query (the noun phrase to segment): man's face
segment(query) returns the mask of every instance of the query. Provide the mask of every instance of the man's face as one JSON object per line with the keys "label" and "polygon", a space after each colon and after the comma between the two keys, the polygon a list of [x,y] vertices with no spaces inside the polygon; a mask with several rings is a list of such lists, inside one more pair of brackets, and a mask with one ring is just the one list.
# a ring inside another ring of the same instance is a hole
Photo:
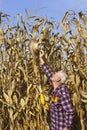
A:
{"label": "man's face", "polygon": [[51,79],[53,82],[58,82],[62,79],[58,76],[58,72],[54,73]]}

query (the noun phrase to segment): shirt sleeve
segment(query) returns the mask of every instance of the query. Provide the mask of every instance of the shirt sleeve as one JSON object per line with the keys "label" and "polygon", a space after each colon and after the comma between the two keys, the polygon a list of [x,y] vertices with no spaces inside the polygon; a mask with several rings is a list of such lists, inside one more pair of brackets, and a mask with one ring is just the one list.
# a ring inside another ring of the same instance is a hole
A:
{"label": "shirt sleeve", "polygon": [[49,79],[50,80],[51,80],[52,74],[52,72],[48,65],[45,63],[41,65],[43,66],[42,67],[45,73]]}
{"label": "shirt sleeve", "polygon": [[62,88],[62,101],[61,101],[63,109],[65,112],[65,126],[67,129],[71,129],[69,128],[71,127],[74,115],[74,109],[72,105],[69,92],[67,88],[65,87],[66,88]]}

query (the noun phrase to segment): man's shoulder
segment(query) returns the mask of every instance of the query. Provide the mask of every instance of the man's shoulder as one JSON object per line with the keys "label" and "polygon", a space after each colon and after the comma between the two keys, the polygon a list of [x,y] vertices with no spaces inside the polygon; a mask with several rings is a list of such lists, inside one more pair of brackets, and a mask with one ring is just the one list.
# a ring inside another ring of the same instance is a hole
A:
{"label": "man's shoulder", "polygon": [[62,94],[66,94],[69,93],[69,90],[65,84],[62,84],[60,88],[60,90]]}

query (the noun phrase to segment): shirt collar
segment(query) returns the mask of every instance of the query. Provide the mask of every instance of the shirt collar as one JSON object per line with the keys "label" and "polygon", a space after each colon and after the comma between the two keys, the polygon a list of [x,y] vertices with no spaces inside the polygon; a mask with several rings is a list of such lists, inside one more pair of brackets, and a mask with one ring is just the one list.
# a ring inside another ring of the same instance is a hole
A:
{"label": "shirt collar", "polygon": [[55,92],[61,88],[64,84],[63,83],[61,84],[55,89],[53,89],[53,92]]}

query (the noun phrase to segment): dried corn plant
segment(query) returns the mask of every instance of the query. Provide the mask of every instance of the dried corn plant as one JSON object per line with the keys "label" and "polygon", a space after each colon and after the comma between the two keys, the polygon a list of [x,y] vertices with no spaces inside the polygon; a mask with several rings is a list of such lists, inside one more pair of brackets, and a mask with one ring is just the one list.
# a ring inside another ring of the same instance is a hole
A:
{"label": "dried corn plant", "polygon": [[10,20],[10,16],[0,11],[0,130],[49,130],[49,102],[50,92],[52,87],[44,73],[39,63],[39,53],[40,49],[44,49],[46,61],[52,70],[54,72],[63,69],[68,75],[68,79],[66,83],[70,91],[73,105],[74,105],[77,114],[78,120],[81,122],[75,127],[76,121],[73,125],[75,130],[85,130],[87,122],[87,19],[83,12],[79,12],[77,16],[74,11],[69,10],[64,16],[61,22],[58,24],[51,19],[49,20],[45,17],[30,16],[26,9],[26,18],[24,19],[21,14],[15,14],[14,18],[14,22],[11,26],[12,21]]}

